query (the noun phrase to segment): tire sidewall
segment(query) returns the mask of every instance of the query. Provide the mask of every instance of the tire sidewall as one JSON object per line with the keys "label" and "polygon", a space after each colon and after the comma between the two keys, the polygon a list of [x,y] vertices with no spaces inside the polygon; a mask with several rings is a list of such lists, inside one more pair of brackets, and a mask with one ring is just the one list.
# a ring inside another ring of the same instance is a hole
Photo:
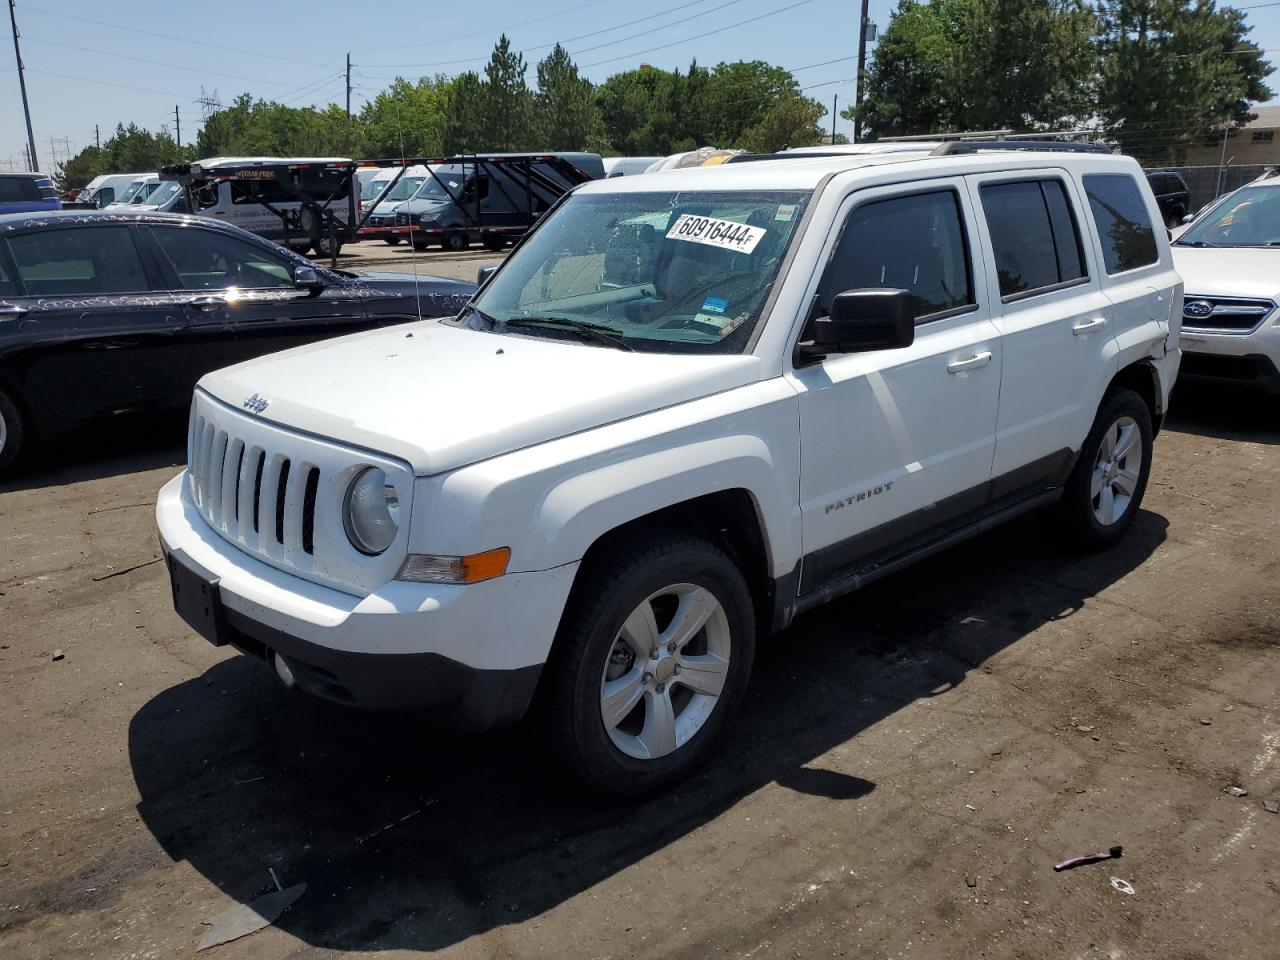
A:
{"label": "tire sidewall", "polygon": [[26,434],[25,423],[21,412],[16,405],[4,391],[0,389],[0,414],[6,426],[6,439],[3,447],[0,447],[0,476],[2,476],[17,459],[24,445]]}
{"label": "tire sidewall", "polygon": [[[1131,390],[1121,389],[1108,396],[1101,407],[1088,437],[1081,450],[1080,457],[1067,491],[1070,518],[1085,542],[1104,545],[1116,540],[1132,523],[1140,510],[1152,467],[1153,431],[1150,412],[1145,402]],[[1104,434],[1120,419],[1125,416],[1132,418],[1138,426],[1143,460],[1135,490],[1125,514],[1114,524],[1102,525],[1094,514],[1090,490],[1093,470]]]}
{"label": "tire sidewall", "polygon": [[[708,544],[702,548],[690,543],[664,555],[638,564],[626,573],[624,581],[596,611],[593,623],[575,625],[580,635],[580,653],[572,667],[572,729],[589,776],[611,790],[631,794],[649,792],[680,777],[704,761],[735,712],[748,684],[754,652],[755,625],[751,596],[739,571],[725,555]],[[711,591],[724,609],[730,630],[730,665],[723,692],[711,716],[692,739],[670,755],[648,762],[629,757],[614,745],[604,725],[600,710],[600,687],[606,661],[624,621],[642,601],[663,588],[678,583],[692,583]]]}

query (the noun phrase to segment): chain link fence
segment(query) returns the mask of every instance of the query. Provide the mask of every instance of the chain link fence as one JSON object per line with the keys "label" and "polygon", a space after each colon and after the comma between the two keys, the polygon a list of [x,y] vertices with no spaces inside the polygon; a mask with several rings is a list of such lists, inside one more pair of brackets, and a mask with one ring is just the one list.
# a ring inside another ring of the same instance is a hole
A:
{"label": "chain link fence", "polygon": [[1190,194],[1189,212],[1195,212],[1218,197],[1254,180],[1274,167],[1274,163],[1261,165],[1211,166],[1167,166],[1148,168],[1178,173],[1186,183]]}

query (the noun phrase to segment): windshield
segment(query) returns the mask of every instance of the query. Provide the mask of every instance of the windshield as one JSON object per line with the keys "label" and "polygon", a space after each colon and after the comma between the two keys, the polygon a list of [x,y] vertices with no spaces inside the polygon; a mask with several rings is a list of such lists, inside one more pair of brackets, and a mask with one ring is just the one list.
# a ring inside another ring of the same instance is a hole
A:
{"label": "windshield", "polygon": [[559,318],[559,326],[519,326],[519,334],[582,340],[563,321],[600,325],[633,349],[663,352],[740,352],[751,336],[809,196],[800,192],[722,193],[682,192],[575,195],[517,249],[475,301],[476,310],[465,312],[456,322],[487,330],[491,317],[498,332],[508,332],[504,324],[518,318]]}
{"label": "windshield", "polygon": [[419,188],[412,199],[425,199],[433,201],[455,199],[461,195],[464,183],[462,166],[441,166],[433,169],[434,177],[430,176],[423,179]]}
{"label": "windshield", "polygon": [[116,198],[115,202],[120,203],[130,203],[136,195],[138,195],[145,185],[145,181],[139,180],[135,180],[129,186],[120,196]]}
{"label": "windshield", "polygon": [[1226,247],[1280,246],[1280,188],[1273,186],[1246,186],[1230,195],[1199,222],[1193,225],[1176,241],[1178,245]]}
{"label": "windshield", "polygon": [[[382,202],[400,201],[407,200],[415,194],[423,182],[424,178],[419,176],[406,176],[399,180],[386,195],[382,197]],[[371,195],[365,198],[366,202],[370,202],[378,197],[379,193],[384,189],[389,181],[384,180],[378,182]]]}
{"label": "windshield", "polygon": [[156,188],[147,198],[147,203],[162,206],[175,197],[182,193],[182,187],[177,181],[166,181],[161,183],[157,184]]}

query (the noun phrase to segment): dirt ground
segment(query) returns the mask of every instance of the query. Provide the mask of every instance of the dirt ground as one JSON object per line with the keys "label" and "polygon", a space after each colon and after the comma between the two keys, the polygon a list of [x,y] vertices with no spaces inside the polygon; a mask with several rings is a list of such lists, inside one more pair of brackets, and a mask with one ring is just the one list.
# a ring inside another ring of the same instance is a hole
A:
{"label": "dirt ground", "polygon": [[[436,247],[423,251],[416,251],[408,244],[389,245],[381,241],[364,241],[344,246],[338,261],[339,268],[354,271],[389,271],[410,273],[416,269],[421,274],[474,282],[481,267],[488,264],[495,264],[501,261],[503,254],[495,254],[479,246],[457,253],[445,252]],[[328,266],[330,260],[312,257],[319,265]]]}
{"label": "dirt ground", "polygon": [[[431,729],[413,717],[356,714],[288,694],[262,664],[200,641],[173,615],[150,513],[156,489],[179,468],[183,423],[65,446],[0,488],[0,950],[5,960],[192,957],[207,918],[271,889],[270,867],[285,886],[306,882],[307,891],[273,927],[201,955],[218,959],[406,956],[429,950],[447,958],[948,957],[1220,959],[1280,957],[1280,818],[1262,805],[1280,792],[1280,406],[1241,392],[1179,392],[1174,417],[1156,443],[1153,479],[1143,510],[1120,550],[1084,557],[1059,548],[1045,519],[1034,515],[805,617],[762,649],[747,703],[722,755],[684,787],[638,805],[603,801],[566,782],[527,728],[474,739]],[[1055,861],[1123,844],[1123,859],[1054,874]]]}

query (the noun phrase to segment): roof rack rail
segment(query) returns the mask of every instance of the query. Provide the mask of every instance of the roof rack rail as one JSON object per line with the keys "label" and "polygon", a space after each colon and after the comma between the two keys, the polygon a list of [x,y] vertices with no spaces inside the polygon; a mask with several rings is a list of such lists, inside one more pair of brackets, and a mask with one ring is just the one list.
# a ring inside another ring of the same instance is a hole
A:
{"label": "roof rack rail", "polygon": [[931,152],[929,156],[941,156],[972,153],[989,150],[999,150],[1019,152],[1063,152],[1111,154],[1111,150],[1106,144],[1043,140],[993,140],[987,141],[975,140],[973,141],[951,141],[941,144]]}

